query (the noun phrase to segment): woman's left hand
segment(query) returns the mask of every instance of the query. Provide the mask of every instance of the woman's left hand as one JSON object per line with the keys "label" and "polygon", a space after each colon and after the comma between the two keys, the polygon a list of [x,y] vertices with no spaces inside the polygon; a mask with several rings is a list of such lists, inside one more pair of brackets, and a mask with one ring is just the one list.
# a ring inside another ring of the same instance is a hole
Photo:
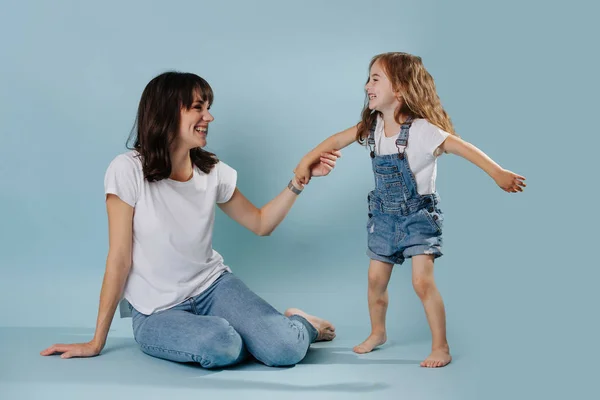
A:
{"label": "woman's left hand", "polygon": [[322,153],[319,162],[312,165],[311,168],[311,176],[314,177],[326,176],[332,171],[336,164],[336,160],[341,156],[341,152],[337,150],[329,153]]}

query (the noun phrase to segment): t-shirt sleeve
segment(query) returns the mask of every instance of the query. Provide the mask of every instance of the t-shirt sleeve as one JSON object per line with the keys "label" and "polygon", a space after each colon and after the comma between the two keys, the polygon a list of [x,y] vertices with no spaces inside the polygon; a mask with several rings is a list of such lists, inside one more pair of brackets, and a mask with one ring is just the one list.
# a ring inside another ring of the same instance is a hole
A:
{"label": "t-shirt sleeve", "polygon": [[237,171],[228,165],[221,161],[219,161],[215,166],[217,174],[217,203],[224,203],[230,200],[233,194],[236,187],[237,179]]}
{"label": "t-shirt sleeve", "polygon": [[123,201],[134,208],[139,197],[140,187],[140,178],[142,171],[140,171],[134,160],[123,154],[116,157],[109,165],[106,172],[104,181],[105,195],[110,194],[116,195]]}
{"label": "t-shirt sleeve", "polygon": [[429,156],[433,157],[437,157],[443,153],[439,147],[446,139],[450,134],[431,123],[425,120],[425,125],[422,133],[421,140],[422,138],[421,144],[423,149],[427,154]]}

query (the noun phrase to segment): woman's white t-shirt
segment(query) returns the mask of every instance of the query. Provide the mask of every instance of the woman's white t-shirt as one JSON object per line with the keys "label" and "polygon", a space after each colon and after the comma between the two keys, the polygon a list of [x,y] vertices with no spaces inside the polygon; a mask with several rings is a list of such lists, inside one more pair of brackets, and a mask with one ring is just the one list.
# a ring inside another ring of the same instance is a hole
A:
{"label": "woman's white t-shirt", "polygon": [[115,157],[106,171],[104,185],[106,194],[114,194],[134,208],[133,229],[132,265],[124,291],[124,298],[138,311],[146,315],[167,309],[199,294],[210,286],[224,270],[231,271],[224,263],[221,255],[212,248],[213,229],[216,203],[224,203],[230,199],[236,186],[237,172],[225,163],[219,161],[207,175],[195,166],[192,178],[186,182],[164,179],[157,182],[149,182],[144,178],[141,161],[136,151],[131,151]]}

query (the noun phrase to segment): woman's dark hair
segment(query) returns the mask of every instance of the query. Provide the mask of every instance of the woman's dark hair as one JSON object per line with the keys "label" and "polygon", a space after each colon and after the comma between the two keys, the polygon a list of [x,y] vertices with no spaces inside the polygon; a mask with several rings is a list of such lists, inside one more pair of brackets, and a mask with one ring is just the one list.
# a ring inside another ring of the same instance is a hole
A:
{"label": "woman's dark hair", "polygon": [[[191,109],[196,97],[200,97],[201,101],[212,105],[214,97],[212,89],[206,80],[194,74],[170,71],[157,76],[148,83],[142,94],[138,109],[135,126],[131,133],[136,133],[134,145],[127,148],[138,151],[142,161],[144,177],[150,182],[168,178],[171,173],[171,163],[169,149],[178,134],[180,123],[181,108]],[[192,161],[201,171],[208,173],[219,160],[216,155],[199,148],[190,149],[190,156]],[[127,143],[132,139],[130,134]]]}

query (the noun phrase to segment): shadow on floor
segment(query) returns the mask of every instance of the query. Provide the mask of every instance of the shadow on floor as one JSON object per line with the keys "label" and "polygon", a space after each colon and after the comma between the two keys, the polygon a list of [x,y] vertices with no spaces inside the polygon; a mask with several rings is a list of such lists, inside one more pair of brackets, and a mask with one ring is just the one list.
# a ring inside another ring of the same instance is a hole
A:
{"label": "shadow on floor", "polygon": [[[76,358],[64,360],[57,356],[41,357],[39,352],[55,343],[72,343],[85,341],[92,337],[94,330],[79,328],[0,328],[0,382],[13,383],[112,384],[157,386],[164,387],[198,388],[232,390],[251,390],[345,392],[373,392],[388,389],[389,385],[383,382],[361,382],[353,381],[331,384],[297,384],[281,382],[281,372],[291,368],[270,368],[251,360],[226,370],[240,376],[243,372],[266,371],[278,374],[280,383],[260,381],[253,379],[230,379],[234,374],[218,375],[224,370],[207,370],[195,364],[176,363],[151,357],[141,352],[132,337],[109,337],[105,348],[100,356],[91,358]],[[311,348],[302,364],[412,364],[414,361],[396,360],[360,360],[358,356],[342,353],[349,349],[326,347]]]}

